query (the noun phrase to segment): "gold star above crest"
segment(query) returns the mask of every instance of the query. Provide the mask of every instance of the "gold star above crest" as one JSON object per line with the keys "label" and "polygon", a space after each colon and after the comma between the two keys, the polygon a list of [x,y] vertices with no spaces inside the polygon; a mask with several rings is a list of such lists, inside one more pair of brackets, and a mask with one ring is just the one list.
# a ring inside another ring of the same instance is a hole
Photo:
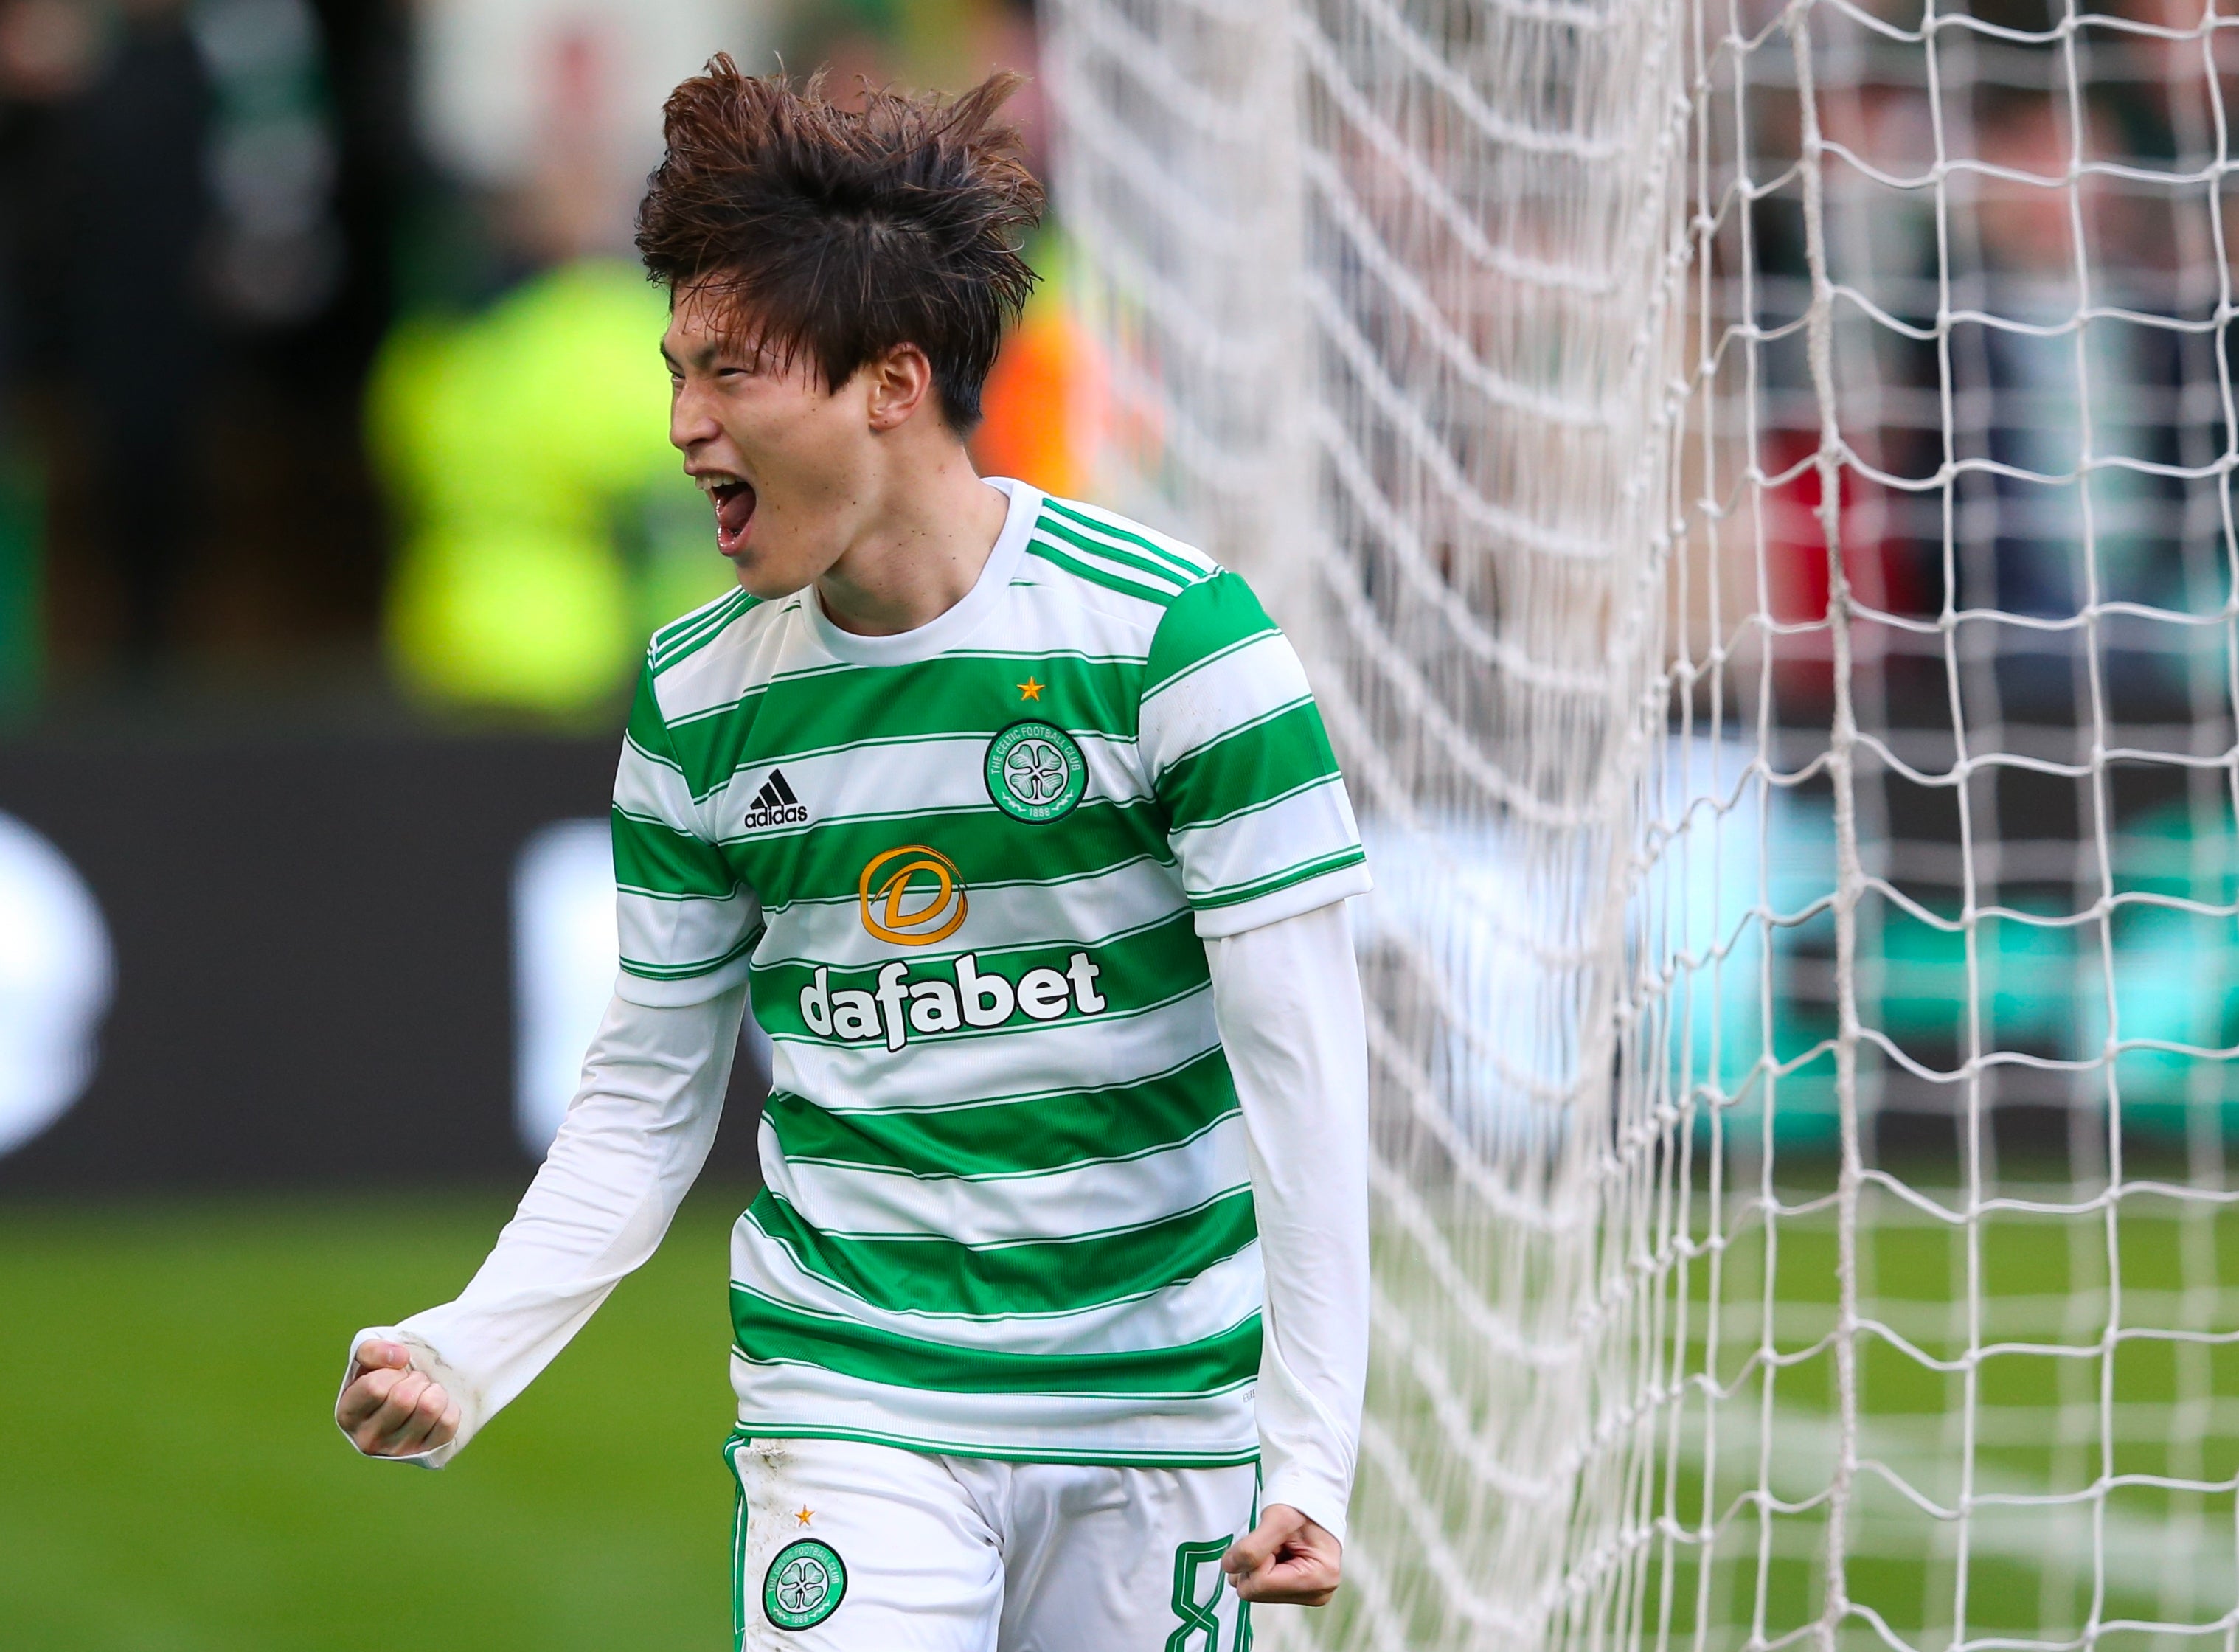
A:
{"label": "gold star above crest", "polygon": [[1022,700],[1039,700],[1046,686],[1041,684],[1031,674],[1025,682],[1015,685],[1020,692]]}
{"label": "gold star above crest", "polygon": [[797,1512],[795,1517],[799,1524],[807,1526],[812,1523],[814,1510],[805,1505],[802,1509]]}

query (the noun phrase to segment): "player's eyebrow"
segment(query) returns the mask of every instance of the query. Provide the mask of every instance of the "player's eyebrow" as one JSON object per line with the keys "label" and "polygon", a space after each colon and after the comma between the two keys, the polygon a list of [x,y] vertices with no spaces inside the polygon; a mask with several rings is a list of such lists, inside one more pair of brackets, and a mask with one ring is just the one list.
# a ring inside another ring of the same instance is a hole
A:
{"label": "player's eyebrow", "polygon": [[[758,342],[750,342],[727,336],[706,340],[685,352],[685,361],[691,366],[703,371],[727,362],[750,370],[757,369],[768,360],[768,350]],[[681,373],[684,369],[665,340],[659,346],[661,356],[672,372]]]}

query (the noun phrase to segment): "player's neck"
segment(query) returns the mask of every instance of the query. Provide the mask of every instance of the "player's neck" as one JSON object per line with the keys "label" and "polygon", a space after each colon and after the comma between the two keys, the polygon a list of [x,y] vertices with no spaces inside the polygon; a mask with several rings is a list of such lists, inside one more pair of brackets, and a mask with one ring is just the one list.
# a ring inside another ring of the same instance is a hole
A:
{"label": "player's neck", "polygon": [[882,491],[879,508],[854,537],[847,549],[816,582],[816,594],[827,617],[841,630],[865,635],[892,635],[916,629],[938,618],[971,593],[1001,532],[1007,509],[1006,496],[980,481],[961,443],[952,441],[897,468]]}

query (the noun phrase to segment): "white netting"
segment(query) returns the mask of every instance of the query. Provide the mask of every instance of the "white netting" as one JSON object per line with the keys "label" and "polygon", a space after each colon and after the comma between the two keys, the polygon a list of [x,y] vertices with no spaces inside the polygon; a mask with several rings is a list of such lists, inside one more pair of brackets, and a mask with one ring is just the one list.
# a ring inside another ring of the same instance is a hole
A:
{"label": "white netting", "polygon": [[1325,1615],[1262,1615],[1263,1631],[1372,1647],[2036,1647],[2236,1640],[2239,1587],[2239,1222],[2223,1162],[2239,1110],[2239,838],[2229,325],[2239,213],[2229,199],[2239,21],[2179,0],[1980,0],[1972,14],[1796,0],[1051,0],[1048,45],[1082,315],[1105,350],[1098,479],[1111,501],[1203,541],[1253,576],[1307,654],[1368,833],[1380,890],[1361,915],[1375,1083],[1376,1356],[1345,1597]]}

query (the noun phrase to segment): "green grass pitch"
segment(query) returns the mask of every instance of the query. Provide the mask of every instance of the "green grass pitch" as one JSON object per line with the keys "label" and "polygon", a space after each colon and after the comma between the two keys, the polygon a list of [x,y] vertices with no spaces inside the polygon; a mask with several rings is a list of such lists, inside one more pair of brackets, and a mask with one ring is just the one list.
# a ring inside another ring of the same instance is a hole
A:
{"label": "green grass pitch", "polygon": [[[1850,1506],[1844,1652],[1943,1651],[1956,1639],[2173,1652],[2226,1644],[2222,1625],[2239,1620],[2239,1522],[2231,1488],[2239,1455],[2239,1211],[2133,1185],[2110,1225],[2107,1211],[1996,1211],[1968,1235],[1870,1185],[1860,1197],[1857,1478]],[[1627,1251],[1632,1290],[1607,1305],[1629,1363],[1605,1374],[1625,1447],[1599,1456],[1564,1549],[1574,1633],[1662,1651],[1810,1644],[1824,1605],[1828,1492],[1836,1473],[1837,1222],[1825,1184],[1783,1191],[1791,1215],[1730,1214],[1715,1270],[1698,1193],[1693,1259],[1642,1234]],[[1498,1437],[1515,1371],[1474,1344],[1414,1242],[1396,1230],[1379,1236],[1378,1266],[1385,1298],[1432,1333],[1441,1396],[1397,1358],[1372,1375],[1372,1403],[1393,1447],[1365,1452],[1354,1527],[1381,1531],[1391,1612],[1407,1645],[1468,1644],[1479,1629],[1425,1573],[1436,1567],[1486,1578],[1519,1541],[1475,1476],[1452,1470],[1455,1406],[1485,1438]],[[2072,1187],[2011,1183],[2005,1194],[2052,1204],[2080,1198]],[[1952,1208],[1957,1191],[1921,1179],[1922,1191]],[[1492,1280],[1503,1265],[1498,1247],[1476,1251]],[[1972,1496],[1963,1564],[1957,1506]],[[1369,1609],[1358,1591],[1339,1616]]]}
{"label": "green grass pitch", "polygon": [[655,1261],[622,1287],[557,1363],[453,1466],[440,1473],[359,1460],[333,1427],[330,1410],[349,1333],[455,1294],[509,1213],[511,1198],[495,1193],[25,1204],[0,1213],[0,1408],[9,1435],[0,1479],[0,1645],[37,1652],[304,1652],[369,1643],[464,1652],[728,1647],[731,1486],[718,1454],[733,1416],[725,1366],[727,1230],[744,1196],[710,1189],[694,1196]]}
{"label": "green grass pitch", "polygon": [[[30,1204],[0,1213],[0,1409],[10,1430],[0,1483],[0,1645],[45,1652],[312,1652],[372,1637],[429,1652],[720,1649],[728,1643],[725,1237],[741,1191],[696,1193],[660,1254],[457,1464],[438,1475],[358,1460],[329,1421],[344,1341],[354,1329],[448,1297],[468,1277],[511,1205],[503,1193]],[[1981,1233],[1982,1343],[2020,1350],[1984,1357],[1974,1396],[1976,1493],[2069,1492],[2059,1507],[1985,1506],[1970,1529],[1967,1633],[2062,1642],[2093,1622],[2215,1622],[2239,1596],[2233,1496],[2157,1490],[2154,1476],[2226,1480],[2238,1472],[2239,1212],[2141,1194],[2124,1202],[2110,1271],[2104,1216],[1992,1217]],[[1832,1383],[1833,1232],[1825,1208],[1780,1222],[1774,1248],[1746,1221],[1720,1264],[1715,1339],[1705,1262],[1665,1289],[1663,1370],[1716,1371],[1724,1398],[1703,1393],[1643,1421],[1656,1471],[1629,1490],[1631,1537],[1649,1548],[1630,1607],[1650,1648],[1738,1647],[1757,1626],[1776,1644],[1817,1616]],[[1957,1534],[1868,1470],[1855,1503],[1850,1592],[1907,1643],[1930,1652],[1950,1643]],[[1917,1353],[1947,1360],[1964,1351],[1967,1250],[1961,1235],[1868,1194],[1860,1306]],[[1877,1332],[1862,1352],[1864,1454],[1948,1506],[1964,1457],[1965,1378],[1931,1369]],[[1378,1376],[1380,1414],[1429,1463],[1451,1448],[1401,1374]],[[1411,1547],[1387,1482],[1371,1469],[1353,1518],[1382,1531],[1402,1591]],[[1430,1285],[1397,1234],[1379,1240],[1384,1290],[1404,1299]],[[2109,1325],[2206,1332],[2202,1341],[2128,1339],[2103,1361]],[[2109,1649],[2197,1649],[2202,1637],[2116,1630]],[[1472,1555],[1471,1508],[1445,1509],[1459,1554]],[[1762,1359],[1768,1264],[1777,1370]],[[1777,1508],[1753,1503],[1761,1459]],[[1880,1643],[1855,1619],[1845,1649]],[[1453,1625],[1414,1624],[1425,1642]]]}

